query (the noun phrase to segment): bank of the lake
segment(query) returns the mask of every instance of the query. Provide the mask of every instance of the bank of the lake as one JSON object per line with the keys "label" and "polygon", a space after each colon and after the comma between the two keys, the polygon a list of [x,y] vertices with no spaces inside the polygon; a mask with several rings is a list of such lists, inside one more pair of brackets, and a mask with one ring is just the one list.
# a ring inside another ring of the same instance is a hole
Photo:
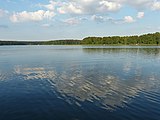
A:
{"label": "bank of the lake", "polygon": [[154,33],[146,34],[138,36],[137,35],[133,36],[121,36],[103,37],[87,37],[82,40],[61,40],[43,41],[2,41],[1,39],[0,44],[1,45],[102,45],[119,46],[127,45],[136,46],[159,46],[160,44],[160,33],[158,32]]}

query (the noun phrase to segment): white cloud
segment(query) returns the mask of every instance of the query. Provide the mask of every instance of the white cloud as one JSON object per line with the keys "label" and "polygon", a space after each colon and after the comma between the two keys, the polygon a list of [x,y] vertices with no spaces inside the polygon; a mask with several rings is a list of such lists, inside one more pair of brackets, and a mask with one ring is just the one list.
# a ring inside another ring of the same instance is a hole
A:
{"label": "white cloud", "polygon": [[14,13],[11,17],[10,15],[10,20],[13,22],[19,22],[34,21],[42,21],[44,19],[52,19],[55,15],[55,13],[50,11],[39,10],[34,12],[29,12],[25,11],[18,13]]}
{"label": "white cloud", "polygon": [[91,20],[99,23],[105,22],[110,21],[108,22],[113,22],[114,21],[113,18],[105,16],[93,15],[91,16]]}
{"label": "white cloud", "polygon": [[57,11],[61,14],[94,14],[98,13],[111,12],[119,10],[121,8],[121,4],[118,2],[114,1],[112,2],[111,0],[105,1],[107,0],[78,0],[80,1],[76,0],[66,0],[65,2],[61,1],[56,2],[51,0],[49,2],[49,4],[45,5],[39,5],[42,6],[48,9],[49,10],[53,10]]}
{"label": "white cloud", "polygon": [[79,19],[75,18],[70,18],[63,21],[63,22],[67,24],[68,25],[75,25],[80,23]]}
{"label": "white cloud", "polygon": [[49,3],[49,4],[44,5],[40,4],[39,6],[44,7],[51,11],[54,11],[55,9],[58,4],[59,3],[52,0],[50,0]]}
{"label": "white cloud", "polygon": [[152,10],[160,10],[160,1],[156,1],[154,3],[153,1],[152,7],[151,5]]}
{"label": "white cloud", "polygon": [[75,3],[64,3],[60,5],[62,6],[58,8],[58,12],[62,14],[70,13],[71,14],[82,14],[82,8],[80,6]]}
{"label": "white cloud", "polygon": [[125,5],[134,7],[134,8],[139,10],[142,9],[140,10],[145,9],[156,10],[160,10],[160,0],[110,0],[108,1],[119,3],[122,5]]}
{"label": "white cloud", "polygon": [[132,23],[136,21],[133,17],[129,16],[126,16],[122,19],[115,19],[111,17],[103,16],[93,15],[92,17],[91,15],[91,20],[93,20],[93,21],[102,23],[103,22],[110,22],[114,24],[121,24],[128,23]]}
{"label": "white cloud", "polygon": [[[48,4],[39,4],[39,6],[44,8],[48,10],[44,11],[46,10],[40,10],[33,12],[21,11],[23,12],[14,13],[10,18],[11,21],[14,22],[36,21],[41,21],[45,19],[51,19],[55,16],[56,12],[58,14],[64,14],[71,15],[75,17],[83,17],[83,15],[88,15],[89,17],[92,16],[92,18],[91,19],[98,22],[103,22],[108,20],[105,16],[116,11],[120,11],[122,7],[129,6],[131,6],[138,10],[143,10],[147,8],[147,9],[154,10],[160,10],[160,1],[158,0],[58,0],[47,0],[49,1]],[[131,23],[135,21],[136,20],[132,17],[130,16],[126,16],[122,19],[117,21],[119,22],[120,21],[127,23]],[[135,16],[139,19],[144,17],[144,12],[138,12],[137,16]],[[75,23],[73,19],[73,18],[68,20],[70,24]],[[0,16],[2,16],[2,10],[0,10]]]}
{"label": "white cloud", "polygon": [[80,0],[83,2],[89,3],[90,2],[94,2],[96,0]]}
{"label": "white cloud", "polygon": [[137,17],[138,18],[140,19],[144,17],[145,13],[143,12],[138,12]]}
{"label": "white cloud", "polygon": [[127,23],[131,23],[135,22],[134,18],[130,16],[125,16],[124,18],[124,22]]}
{"label": "white cloud", "polygon": [[98,22],[104,22],[105,20],[106,19],[102,16],[93,15],[91,18],[91,20]]}
{"label": "white cloud", "polygon": [[125,3],[126,4],[133,6],[136,8],[144,8],[149,6],[153,1],[154,0],[126,0]]}
{"label": "white cloud", "polygon": [[103,11],[116,11],[120,9],[121,8],[121,4],[117,2],[111,2],[103,0],[104,1],[100,1],[99,3],[100,5],[100,9]]}
{"label": "white cloud", "polygon": [[140,10],[145,9],[160,10],[160,1],[156,0],[66,0],[62,1],[62,0],[57,1],[53,0],[49,0],[49,3],[45,5],[39,5],[46,8],[50,11],[60,12],[58,13],[63,14],[90,14],[88,15],[101,14],[108,13],[121,10],[122,7],[125,6],[131,6],[135,8],[136,9]]}
{"label": "white cloud", "polygon": [[122,4],[125,4],[133,6],[136,8],[141,9],[145,9],[156,10],[160,10],[160,0],[126,0],[122,2],[124,3]]}

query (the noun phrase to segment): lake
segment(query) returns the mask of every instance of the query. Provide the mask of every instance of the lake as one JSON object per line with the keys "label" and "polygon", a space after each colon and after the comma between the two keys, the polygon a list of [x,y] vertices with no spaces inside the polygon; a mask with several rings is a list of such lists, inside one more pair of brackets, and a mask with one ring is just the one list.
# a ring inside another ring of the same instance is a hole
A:
{"label": "lake", "polygon": [[137,46],[61,46],[0,46],[0,120],[160,120],[160,47],[154,46],[143,47]]}

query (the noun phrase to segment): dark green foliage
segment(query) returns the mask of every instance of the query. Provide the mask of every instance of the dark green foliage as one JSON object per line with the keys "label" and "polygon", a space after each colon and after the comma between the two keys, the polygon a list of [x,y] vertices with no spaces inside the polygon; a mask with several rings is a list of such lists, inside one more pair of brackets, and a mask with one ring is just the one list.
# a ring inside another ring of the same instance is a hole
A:
{"label": "dark green foliage", "polygon": [[83,39],[81,43],[82,44],[99,44],[114,45],[151,45],[149,44],[154,45],[160,45],[160,33],[156,32],[158,33],[148,34],[147,34],[139,36],[126,36],[122,37],[118,36],[108,37],[88,37]]}
{"label": "dark green foliage", "polygon": [[43,42],[44,45],[76,45],[80,44],[80,40],[54,40],[56,41],[51,41]]}
{"label": "dark green foliage", "polygon": [[37,45],[41,43],[39,42],[35,42],[21,41],[0,41],[0,45]]}
{"label": "dark green foliage", "polygon": [[39,41],[35,42],[21,41],[0,41],[0,45],[76,45],[80,44],[81,41],[79,40],[57,40],[53,41]]}
{"label": "dark green foliage", "polygon": [[39,41],[35,42],[31,41],[0,41],[0,45],[78,45],[82,44],[87,45],[85,44],[96,45],[160,45],[160,33],[158,32],[151,34],[147,34],[139,36],[126,36],[122,37],[118,36],[108,37],[89,37],[85,38],[82,40],[63,40],[47,41]]}

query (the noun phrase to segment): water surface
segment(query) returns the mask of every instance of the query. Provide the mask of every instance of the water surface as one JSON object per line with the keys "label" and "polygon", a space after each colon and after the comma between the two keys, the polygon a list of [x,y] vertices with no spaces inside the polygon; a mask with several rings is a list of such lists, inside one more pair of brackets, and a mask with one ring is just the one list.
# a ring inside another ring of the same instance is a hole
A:
{"label": "water surface", "polygon": [[0,49],[0,120],[143,120],[141,119],[150,120],[160,120],[160,47],[148,46],[150,47],[142,47],[136,46],[132,47],[128,46],[1,46]]}

